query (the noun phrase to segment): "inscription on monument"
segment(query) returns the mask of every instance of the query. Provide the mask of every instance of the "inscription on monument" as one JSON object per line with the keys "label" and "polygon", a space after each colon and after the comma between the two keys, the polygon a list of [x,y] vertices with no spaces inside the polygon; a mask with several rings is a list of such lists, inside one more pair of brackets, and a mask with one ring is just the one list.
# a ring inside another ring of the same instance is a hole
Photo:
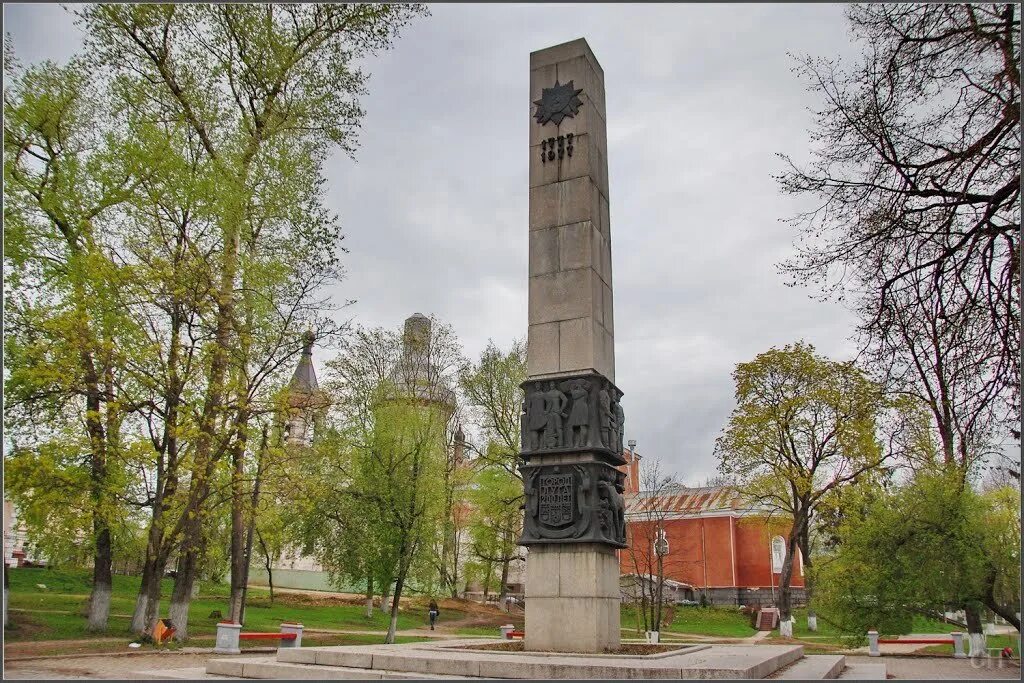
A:
{"label": "inscription on monument", "polygon": [[570,134],[551,137],[541,141],[541,153],[540,160],[545,164],[549,161],[554,161],[556,157],[560,160],[566,155],[570,157],[573,155],[575,134],[569,133]]}
{"label": "inscription on monument", "polygon": [[572,523],[574,515],[575,499],[575,483],[572,474],[565,473],[561,474],[551,474],[539,476],[539,521],[546,526],[559,527]]}

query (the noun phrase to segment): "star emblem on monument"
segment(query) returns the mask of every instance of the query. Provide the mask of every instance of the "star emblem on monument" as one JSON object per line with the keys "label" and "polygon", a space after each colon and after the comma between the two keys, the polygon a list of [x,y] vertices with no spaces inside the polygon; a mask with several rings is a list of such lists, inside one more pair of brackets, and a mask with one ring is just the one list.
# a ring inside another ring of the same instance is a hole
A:
{"label": "star emblem on monument", "polygon": [[584,91],[580,89],[576,89],[572,80],[565,84],[561,84],[556,80],[554,87],[542,89],[542,98],[533,102],[538,106],[535,115],[539,124],[544,125],[551,120],[558,126],[565,117],[574,118],[583,102],[578,96]]}

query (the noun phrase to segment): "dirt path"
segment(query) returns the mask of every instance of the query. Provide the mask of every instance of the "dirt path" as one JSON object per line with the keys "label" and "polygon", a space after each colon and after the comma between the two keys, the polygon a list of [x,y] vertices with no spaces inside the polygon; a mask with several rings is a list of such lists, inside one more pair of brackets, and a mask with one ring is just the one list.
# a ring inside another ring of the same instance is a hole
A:
{"label": "dirt path", "polygon": [[196,667],[204,667],[211,654],[179,653],[150,653],[137,655],[64,658],[53,658],[19,662],[4,661],[4,679],[50,679],[55,678],[136,679],[135,672],[150,669],[180,669]]}

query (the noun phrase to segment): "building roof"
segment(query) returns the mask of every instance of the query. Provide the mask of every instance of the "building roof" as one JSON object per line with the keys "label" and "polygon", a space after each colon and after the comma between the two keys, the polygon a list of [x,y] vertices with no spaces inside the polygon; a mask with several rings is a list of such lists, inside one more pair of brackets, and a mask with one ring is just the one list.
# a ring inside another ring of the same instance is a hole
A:
{"label": "building roof", "polygon": [[741,507],[741,498],[738,492],[728,486],[704,487],[696,487],[692,488],[679,485],[666,487],[657,496],[646,490],[626,496],[626,514],[634,514],[652,511],[680,514],[697,514],[722,511],[734,511]]}
{"label": "building roof", "polygon": [[291,391],[311,394],[318,389],[318,383],[312,361],[312,348],[314,340],[314,335],[310,332],[303,334],[303,349],[301,357],[290,382],[289,387]]}

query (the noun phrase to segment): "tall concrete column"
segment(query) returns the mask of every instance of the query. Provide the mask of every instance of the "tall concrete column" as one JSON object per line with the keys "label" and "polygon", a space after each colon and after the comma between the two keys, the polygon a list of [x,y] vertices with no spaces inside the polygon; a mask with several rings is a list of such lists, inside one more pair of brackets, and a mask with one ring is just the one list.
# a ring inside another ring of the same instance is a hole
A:
{"label": "tall concrete column", "polygon": [[530,103],[529,294],[528,378],[523,385],[522,450],[525,503],[524,533],[519,543],[527,545],[525,646],[527,650],[601,652],[619,647],[619,566],[614,550],[625,547],[623,476],[614,466],[624,464],[622,394],[614,384],[614,329],[603,71],[585,40],[580,39],[531,53]]}

